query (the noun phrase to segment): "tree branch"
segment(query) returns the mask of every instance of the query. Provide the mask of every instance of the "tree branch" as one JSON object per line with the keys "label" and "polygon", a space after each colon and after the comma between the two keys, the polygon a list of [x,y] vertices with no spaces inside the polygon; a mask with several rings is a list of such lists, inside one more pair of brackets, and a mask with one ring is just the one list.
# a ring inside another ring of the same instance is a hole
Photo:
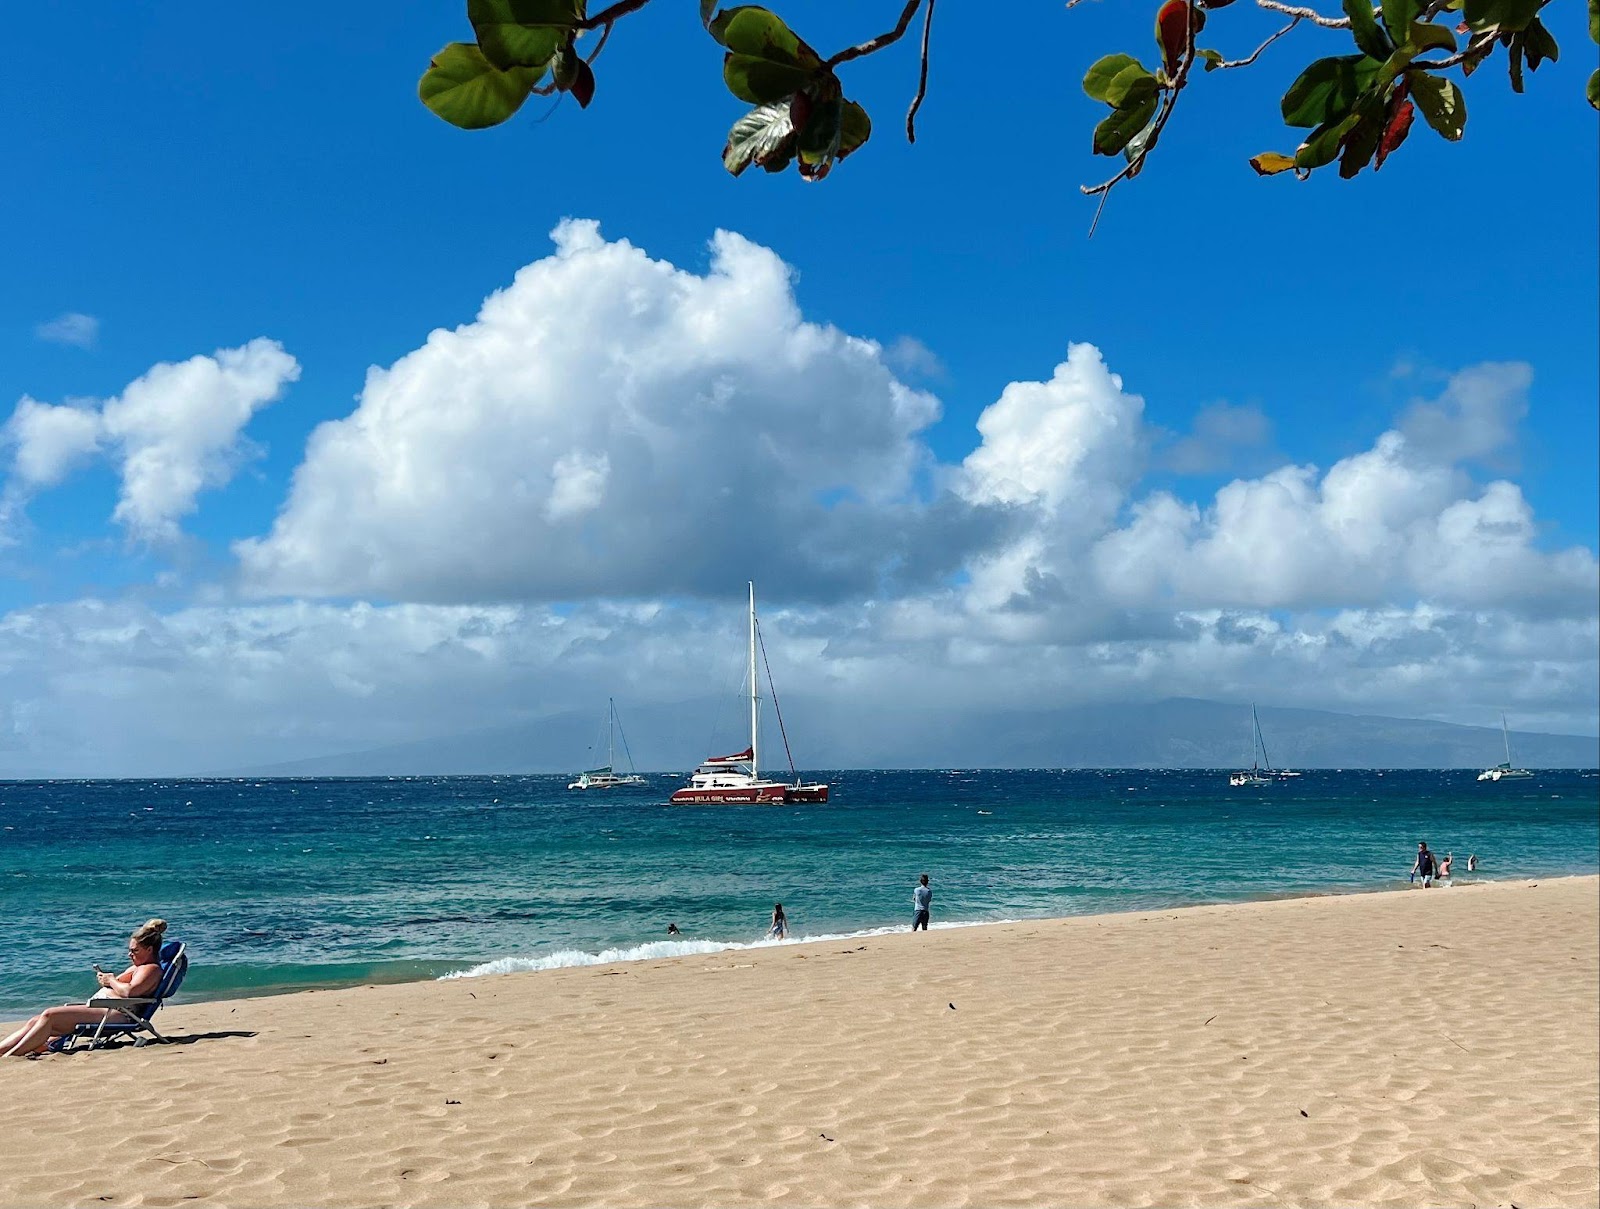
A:
{"label": "tree branch", "polygon": [[614,23],[617,19],[643,8],[651,0],[619,0],[598,13],[577,23],[574,28],[581,30],[590,30]]}
{"label": "tree branch", "polygon": [[1287,25],[1269,37],[1251,54],[1246,58],[1238,60],[1226,61],[1217,64],[1218,69],[1229,69],[1243,67],[1253,64],[1262,53],[1274,42],[1287,34],[1296,27],[1304,17],[1294,16]]}
{"label": "tree branch", "polygon": [[1097,186],[1080,186],[1081,193],[1090,196],[1099,194],[1101,199],[1090,227],[1089,238],[1093,236],[1111,190],[1115,185],[1137,174],[1142,168],[1149,153],[1157,143],[1160,135],[1175,109],[1178,97],[1184,87],[1197,56],[1196,39],[1199,31],[1191,9],[1185,51],[1169,87],[1163,92],[1160,108],[1138,153],[1115,176]]}
{"label": "tree branch", "polygon": [[1272,11],[1307,20],[1326,28],[1348,29],[1351,25],[1349,18],[1333,18],[1324,16],[1313,9],[1288,5],[1276,0],[1255,0],[1257,6],[1265,10]]}
{"label": "tree branch", "polygon": [[1483,57],[1490,53],[1497,39],[1497,35],[1492,34],[1480,35],[1463,50],[1442,60],[1436,61],[1414,60],[1406,69],[1407,73],[1414,71],[1438,71],[1459,65],[1472,58]]}
{"label": "tree branch", "polygon": [[[896,41],[905,33],[922,0],[907,0],[895,28],[857,45],[838,52],[826,60],[825,67],[832,68],[841,63],[853,60],[875,52]],[[624,0],[614,7],[620,8],[625,4],[631,4],[636,8],[649,0]]]}
{"label": "tree branch", "polygon": [[917,92],[908,110],[906,118],[906,132],[909,143],[915,144],[915,119],[925,97],[927,84],[931,25],[936,0],[927,0],[924,28],[921,45],[921,65]]}

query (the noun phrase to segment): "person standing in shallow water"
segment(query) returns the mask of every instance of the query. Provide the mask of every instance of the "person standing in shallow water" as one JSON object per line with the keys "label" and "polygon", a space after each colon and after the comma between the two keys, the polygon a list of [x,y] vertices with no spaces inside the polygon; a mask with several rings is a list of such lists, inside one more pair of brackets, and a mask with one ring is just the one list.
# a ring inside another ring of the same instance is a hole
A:
{"label": "person standing in shallow water", "polygon": [[1424,888],[1431,887],[1435,872],[1435,857],[1424,841],[1419,841],[1417,856],[1411,873],[1412,879],[1420,877]]}
{"label": "person standing in shallow water", "polygon": [[913,890],[913,904],[914,910],[912,926],[913,933],[919,929],[926,931],[929,923],[932,893],[929,883],[929,876],[925,873],[920,875],[919,883]]}

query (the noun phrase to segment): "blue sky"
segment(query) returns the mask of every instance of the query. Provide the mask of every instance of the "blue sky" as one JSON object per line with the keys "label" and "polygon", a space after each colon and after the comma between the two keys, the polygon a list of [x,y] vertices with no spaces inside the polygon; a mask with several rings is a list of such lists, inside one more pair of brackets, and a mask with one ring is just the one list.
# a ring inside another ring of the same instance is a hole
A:
{"label": "blue sky", "polygon": [[[377,26],[364,10],[291,3],[263,11],[162,6],[11,5],[0,20],[13,60],[0,217],[8,234],[0,291],[0,400],[109,400],[156,365],[273,339],[297,362],[299,376],[251,413],[215,482],[159,541],[111,521],[121,485],[116,464],[91,457],[58,484],[24,493],[1,551],[0,610],[62,626],[83,602],[149,610],[156,623],[199,607],[487,606],[559,611],[737,596],[747,573],[728,566],[726,583],[635,576],[485,581],[475,596],[423,585],[428,573],[242,581],[237,543],[272,532],[316,425],[352,415],[369,366],[391,366],[442,328],[464,324],[522,267],[551,255],[551,230],[575,217],[692,276],[713,272],[712,233],[728,229],[791,266],[793,301],[805,319],[883,345],[912,339],[932,357],[883,356],[903,387],[936,396],[939,418],[911,425],[913,495],[925,503],[981,444],[977,422],[1013,382],[1048,382],[1072,343],[1087,343],[1142,403],[1143,462],[1105,522],[1120,527],[1152,492],[1213,508],[1220,488],[1288,464],[1326,468],[1367,451],[1419,400],[1438,401],[1454,376],[1489,362],[1528,366],[1525,411],[1495,440],[1457,442],[1449,464],[1474,500],[1496,478],[1514,482],[1532,515],[1534,553],[1593,552],[1597,542],[1596,116],[1581,96],[1594,57],[1576,0],[1557,0],[1547,18],[1566,50],[1513,97],[1497,60],[1469,82],[1467,139],[1448,146],[1421,125],[1381,174],[1257,180],[1246,157],[1298,141],[1276,118],[1276,99],[1306,56],[1346,52],[1341,32],[1296,30],[1252,69],[1198,78],[1149,169],[1114,194],[1095,237],[1078,186],[1108,173],[1087,149],[1099,109],[1076,85],[1099,52],[1152,53],[1148,16],[1125,3],[1041,6],[1028,29],[996,27],[987,6],[948,5],[937,14],[929,95],[914,148],[899,133],[916,72],[911,41],[846,69],[846,87],[875,117],[873,141],[823,184],[721,171],[720,141],[741,107],[721,86],[717,51],[684,5],[660,2],[623,22],[596,66],[597,98],[588,111],[535,99],[505,128],[468,134],[443,125],[415,100],[416,77],[443,43],[470,36],[461,4],[395,3]],[[1517,701],[1555,728],[1593,731],[1593,611],[1545,600],[1519,608],[1518,621],[1563,617],[1559,704],[1542,703],[1535,683],[1499,679],[1472,708]],[[982,579],[997,550],[979,546],[915,591],[866,590],[852,570],[828,601],[773,581],[774,603],[808,607],[807,624],[860,634],[920,593]],[[1287,635],[1348,608],[1414,608],[1431,597],[1415,575],[1380,599],[1363,590],[1229,600],[1167,584],[1172,610],[1255,606]],[[800,32],[826,51],[889,24],[896,4],[782,5]],[[278,754],[424,733],[415,711],[374,730],[240,744],[240,752]],[[1399,692],[1397,663],[1385,684],[1302,702],[1451,715],[1436,699]],[[1277,22],[1240,4],[1213,16],[1205,41],[1243,55]],[[21,767],[69,765],[73,728],[61,721],[55,747],[14,719]],[[41,339],[40,327],[71,313],[94,318],[92,340],[83,329]],[[65,689],[38,701],[39,716],[83,714]],[[1116,640],[1110,632],[1049,639],[1052,650]],[[777,519],[751,539],[778,547],[794,538]],[[871,495],[871,482],[839,481],[836,499]],[[611,630],[619,649],[660,638]],[[271,709],[297,708],[287,681]],[[570,406],[585,407],[585,382],[571,382]],[[991,492],[990,512],[1024,505]],[[539,709],[570,703],[534,692]]]}

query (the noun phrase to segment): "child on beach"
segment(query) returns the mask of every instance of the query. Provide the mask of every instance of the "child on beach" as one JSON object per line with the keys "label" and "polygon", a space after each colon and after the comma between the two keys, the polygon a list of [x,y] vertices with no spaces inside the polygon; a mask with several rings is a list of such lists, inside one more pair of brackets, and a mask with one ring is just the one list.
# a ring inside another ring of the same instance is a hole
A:
{"label": "child on beach", "polygon": [[1451,870],[1453,859],[1453,853],[1448,852],[1439,865],[1438,870],[1438,878],[1441,880],[1448,880],[1451,876]]}
{"label": "child on beach", "polygon": [[788,928],[787,919],[781,903],[776,903],[773,910],[771,925],[768,936],[780,940],[786,939]]}

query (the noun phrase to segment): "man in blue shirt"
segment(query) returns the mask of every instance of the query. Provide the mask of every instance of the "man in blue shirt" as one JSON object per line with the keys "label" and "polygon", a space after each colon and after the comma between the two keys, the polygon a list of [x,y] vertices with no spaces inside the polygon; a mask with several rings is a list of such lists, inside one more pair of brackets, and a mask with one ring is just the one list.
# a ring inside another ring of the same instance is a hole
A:
{"label": "man in blue shirt", "polygon": [[932,893],[929,884],[929,876],[925,873],[920,876],[919,884],[914,888],[913,897],[914,913],[912,927],[913,932],[919,929],[926,931],[928,927]]}

